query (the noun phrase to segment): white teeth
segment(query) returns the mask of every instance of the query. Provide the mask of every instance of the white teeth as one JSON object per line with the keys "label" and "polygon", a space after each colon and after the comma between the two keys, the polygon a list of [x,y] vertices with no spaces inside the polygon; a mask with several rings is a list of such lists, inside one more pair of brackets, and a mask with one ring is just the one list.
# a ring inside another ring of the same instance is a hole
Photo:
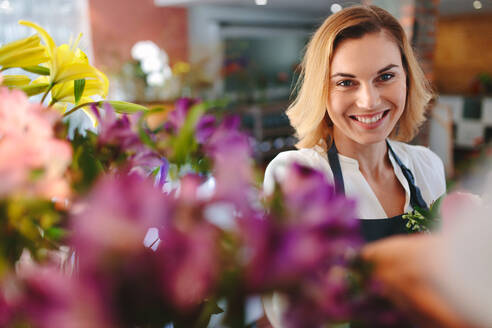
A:
{"label": "white teeth", "polygon": [[356,119],[357,120],[363,123],[370,124],[370,123],[374,123],[378,121],[382,118],[383,114],[383,112],[381,113],[376,115],[369,118],[368,117],[364,117],[354,116]]}

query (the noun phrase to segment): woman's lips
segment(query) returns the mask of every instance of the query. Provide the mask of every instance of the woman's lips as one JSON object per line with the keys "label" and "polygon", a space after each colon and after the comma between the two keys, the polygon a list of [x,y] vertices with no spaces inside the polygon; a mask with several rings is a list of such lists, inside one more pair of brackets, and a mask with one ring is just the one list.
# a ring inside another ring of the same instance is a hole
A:
{"label": "woman's lips", "polygon": [[389,111],[390,110],[386,110],[378,113],[366,115],[350,115],[350,118],[360,125],[367,128],[373,128],[378,126],[383,120],[386,116]]}

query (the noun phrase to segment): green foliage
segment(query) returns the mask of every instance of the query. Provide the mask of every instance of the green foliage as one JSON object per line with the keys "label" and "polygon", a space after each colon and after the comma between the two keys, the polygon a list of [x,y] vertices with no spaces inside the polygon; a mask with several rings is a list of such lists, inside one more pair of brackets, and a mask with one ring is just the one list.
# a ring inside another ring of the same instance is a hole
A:
{"label": "green foliage", "polygon": [[46,254],[45,250],[56,249],[66,236],[65,229],[56,226],[65,219],[66,213],[63,209],[57,208],[55,203],[49,200],[36,199],[19,197],[4,198],[0,202],[0,247],[0,277],[9,267],[13,267],[24,249],[29,250],[34,259],[40,259]]}
{"label": "green foliage", "polygon": [[26,86],[20,87],[20,91],[21,89],[26,95],[30,97],[31,96],[37,95],[47,91],[49,87],[49,83],[32,83]]}
{"label": "green foliage", "polygon": [[184,165],[190,159],[189,155],[197,149],[198,145],[194,139],[194,135],[195,127],[199,119],[204,113],[207,108],[207,103],[201,103],[194,106],[190,109],[190,112],[187,116],[184,124],[180,130],[178,134],[173,141],[173,153],[170,159],[171,162],[179,166]]}
{"label": "green foliage", "polygon": [[140,105],[132,103],[121,101],[107,101],[114,109],[117,113],[126,114],[132,114],[145,111],[148,110],[147,107]]}
{"label": "green foliage", "polygon": [[73,160],[71,170],[73,174],[73,188],[76,192],[83,193],[87,192],[92,186],[99,175],[104,171],[104,167],[96,155],[96,151],[97,135],[89,131],[83,137],[77,130],[72,141],[73,153]]}
{"label": "green foliage", "polygon": [[428,232],[432,231],[437,228],[440,223],[440,206],[442,197],[431,204],[428,210],[417,207],[411,212],[403,215],[403,219],[408,221],[406,224],[407,231],[410,233],[419,232]]}
{"label": "green foliage", "polygon": [[22,67],[23,70],[36,74],[45,76],[49,76],[50,75],[50,71],[49,68],[43,66],[37,65],[38,66],[34,66]]}
{"label": "green foliage", "polygon": [[79,80],[74,80],[74,92],[75,104],[78,104],[83,94],[85,87],[85,79],[77,79]]}

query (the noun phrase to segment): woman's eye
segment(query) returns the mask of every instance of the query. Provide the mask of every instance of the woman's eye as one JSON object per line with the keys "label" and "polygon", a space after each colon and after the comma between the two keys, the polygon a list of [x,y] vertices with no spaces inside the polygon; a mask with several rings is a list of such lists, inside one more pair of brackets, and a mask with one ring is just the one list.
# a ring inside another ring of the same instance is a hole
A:
{"label": "woman's eye", "polygon": [[387,81],[393,78],[394,76],[394,74],[390,73],[385,73],[379,76],[379,78],[380,81]]}
{"label": "woman's eye", "polygon": [[346,87],[354,85],[353,81],[349,80],[344,80],[339,82],[338,81],[337,86],[341,86]]}

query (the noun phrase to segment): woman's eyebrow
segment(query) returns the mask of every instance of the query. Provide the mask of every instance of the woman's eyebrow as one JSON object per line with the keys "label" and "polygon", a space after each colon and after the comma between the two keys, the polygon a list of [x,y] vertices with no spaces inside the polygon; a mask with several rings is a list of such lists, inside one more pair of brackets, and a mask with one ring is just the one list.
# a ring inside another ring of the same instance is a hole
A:
{"label": "woman's eyebrow", "polygon": [[330,77],[333,78],[337,76],[347,77],[351,78],[355,78],[356,76],[352,74],[346,73],[338,73],[334,74]]}
{"label": "woman's eyebrow", "polygon": [[[351,78],[355,78],[356,76],[352,74],[346,73],[339,72],[341,73],[336,73],[330,76],[332,77],[329,78],[333,78],[338,76]],[[394,67],[398,67],[398,65],[394,64],[390,64],[377,71],[377,74],[381,74],[381,73],[390,69]]]}
{"label": "woman's eyebrow", "polygon": [[390,64],[385,67],[381,69],[376,73],[379,74],[390,69],[394,67],[398,67],[398,65],[394,64]]}

